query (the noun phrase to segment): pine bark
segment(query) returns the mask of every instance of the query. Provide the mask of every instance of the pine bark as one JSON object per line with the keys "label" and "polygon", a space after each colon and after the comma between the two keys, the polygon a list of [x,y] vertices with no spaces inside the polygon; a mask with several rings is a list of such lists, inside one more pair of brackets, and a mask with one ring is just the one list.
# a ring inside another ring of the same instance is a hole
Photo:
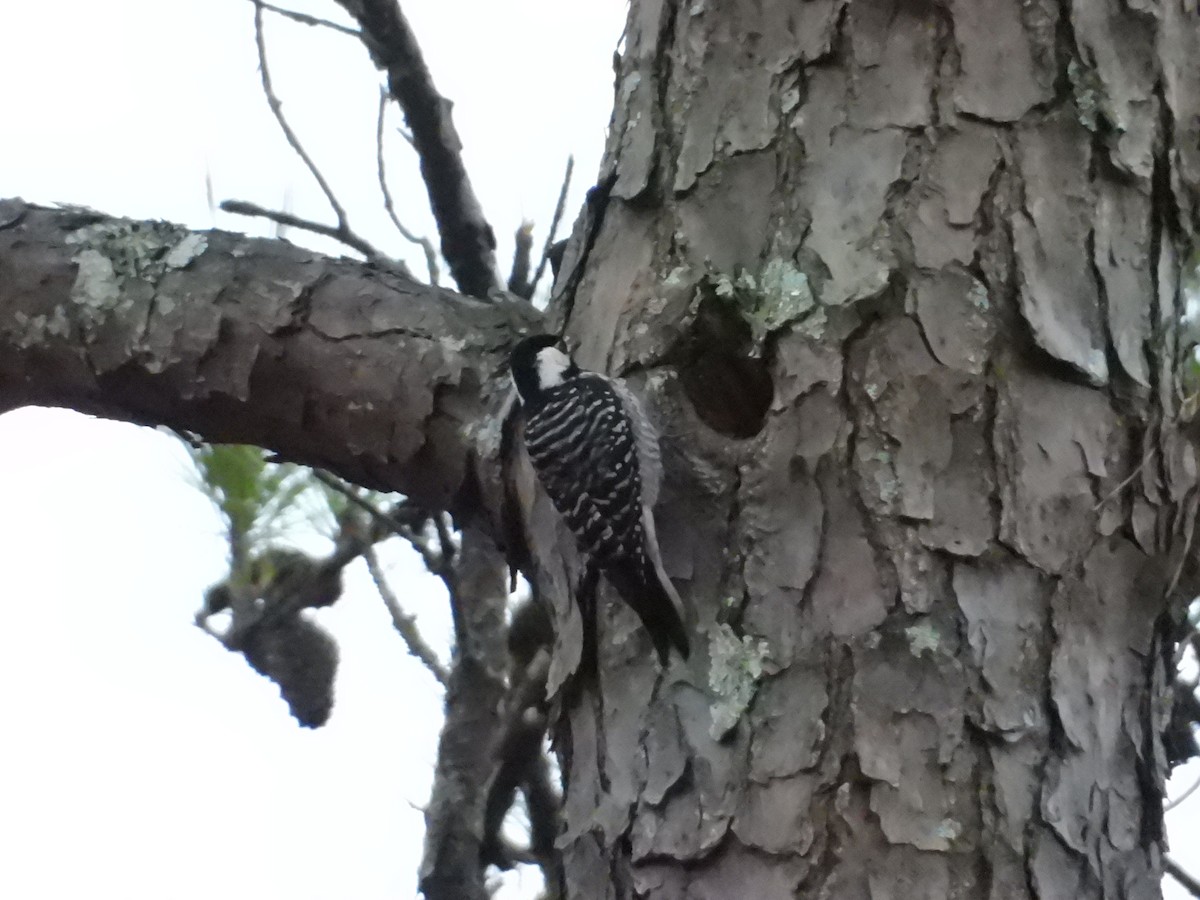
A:
{"label": "pine bark", "polygon": [[0,202],[0,410],[34,401],[255,444],[460,514],[521,556],[502,523],[506,496],[523,500],[528,572],[555,609],[558,638],[549,680],[560,701],[554,730],[566,787],[561,845],[568,897],[1155,898],[1162,866],[1162,746],[1174,611],[1196,588],[1192,558],[1197,462],[1186,428],[1183,318],[1200,194],[1200,18],[1191,0],[954,0],[634,1],[618,69],[617,102],[602,173],[565,256],[550,324],[563,325],[585,367],[627,374],[652,404],[664,433],[666,480],[657,516],[666,565],[693,608],[697,652],[662,675],[634,615],[602,594],[598,679],[576,678],[583,625],[570,593],[578,573],[569,538],[525,467],[498,465],[504,348],[519,331],[543,326],[527,307],[475,302],[352,262],[328,260],[281,244]]}
{"label": "pine bark", "polygon": [[499,502],[494,459],[500,436],[494,417],[509,389],[502,368],[514,334],[540,328],[540,315],[525,302],[484,302],[416,282],[401,273],[343,258],[335,260],[293,245],[218,231],[192,232],[170,223],[123,220],[76,208],[45,209],[15,200],[0,200],[0,412],[30,404],[68,407],[82,412],[198,434],[211,442],[258,444],[291,461],[322,467],[364,486],[402,492],[426,507],[470,517]]}
{"label": "pine bark", "polygon": [[[1190,551],[1196,506],[1196,454],[1181,430],[1182,278],[1193,248],[1200,169],[1200,19],[1192,3],[842,0],[728,2],[633,0],[617,77],[617,102],[599,188],[578,228],[557,286],[568,300],[555,310],[585,367],[629,374],[651,400],[664,431],[667,482],[657,515],[667,567],[695,611],[699,651],[661,676],[633,614],[610,598],[601,606],[599,678],[564,704],[556,733],[566,788],[563,853],[570,898],[1157,898],[1162,866],[1163,717],[1174,612],[1194,586]],[[573,561],[543,501],[529,505],[539,584],[563,622],[551,686],[563,686],[579,652],[578,616],[568,597]]]}

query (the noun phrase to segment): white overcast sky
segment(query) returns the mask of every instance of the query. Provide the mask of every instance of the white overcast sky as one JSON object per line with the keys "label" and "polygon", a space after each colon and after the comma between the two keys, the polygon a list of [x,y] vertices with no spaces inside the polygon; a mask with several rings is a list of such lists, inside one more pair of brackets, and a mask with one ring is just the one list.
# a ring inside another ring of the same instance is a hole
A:
{"label": "white overcast sky", "polygon": [[[23,410],[0,417],[0,551],[3,555],[3,648],[0,652],[0,897],[38,898],[371,900],[413,896],[442,698],[431,676],[406,656],[362,570],[353,568],[347,598],[321,615],[343,650],[331,723],[314,733],[297,728],[272,686],[190,624],[204,588],[225,571],[216,513],[189,485],[187,460],[171,439],[157,432],[50,410]],[[0,35],[0,196],[88,205],[106,212],[263,233],[269,227],[209,210],[204,179],[209,173],[217,200],[234,197],[332,222],[318,189],[284,143],[260,91],[248,0],[61,0],[5,4]],[[468,166],[508,264],[512,232],[524,217],[536,221],[540,246],[569,152],[578,161],[566,228],[595,176],[613,95],[611,59],[623,26],[625,3],[611,0],[410,0],[404,3],[440,89],[452,100]],[[336,189],[358,232],[422,266],[387,222],[376,189],[374,134],[379,77],[354,39],[268,17],[269,62],[288,117]],[[448,628],[444,600],[413,558],[392,554],[394,580],[431,637],[444,647]],[[433,229],[410,149],[392,131],[387,158],[401,218],[432,237]],[[1176,854],[1196,868],[1197,800],[1170,815]],[[337,19],[335,4],[310,0],[289,7]],[[537,880],[515,877],[502,896],[528,897]],[[1200,774],[1195,763],[1171,785],[1177,793]],[[1166,897],[1186,896],[1168,882]]]}

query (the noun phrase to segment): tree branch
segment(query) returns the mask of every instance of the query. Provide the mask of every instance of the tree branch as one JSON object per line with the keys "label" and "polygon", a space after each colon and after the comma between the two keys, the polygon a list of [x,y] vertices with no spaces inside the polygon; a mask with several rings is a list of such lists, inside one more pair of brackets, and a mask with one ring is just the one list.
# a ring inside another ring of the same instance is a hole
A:
{"label": "tree branch", "polygon": [[436,252],[428,239],[417,235],[405,227],[396,214],[393,199],[387,183],[383,140],[385,115],[388,96],[387,91],[381,88],[377,122],[376,139],[378,180],[384,201],[385,208],[393,224],[405,239],[421,247],[425,256],[430,284],[437,285],[439,278],[439,270]]}
{"label": "tree branch", "polygon": [[267,60],[263,27],[263,14],[264,6],[261,0],[255,0],[255,39],[259,62],[262,87],[272,113],[284,134],[286,140],[312,174],[335,212],[340,230],[349,231],[347,216],[336,196],[311,157],[307,154],[297,136],[290,126],[282,112],[282,103],[274,92]]}
{"label": "tree branch", "polygon": [[361,34],[356,30],[331,21],[296,11],[283,8],[258,0],[250,0],[257,5],[269,11],[302,24],[327,28],[343,34],[357,38],[361,38]]}
{"label": "tree branch", "polygon": [[316,480],[345,497],[347,501],[370,515],[377,525],[383,529],[388,535],[401,533],[409,526],[389,513],[380,509],[374,504],[363,498],[351,487],[339,479],[319,469],[308,470]]}
{"label": "tree branch", "polygon": [[270,448],[286,459],[330,470],[356,484],[403,493],[428,509],[474,508],[495,478],[479,475],[492,451],[474,441],[491,441],[493,429],[471,428],[498,409],[510,389],[501,367],[514,336],[538,327],[536,310],[515,302],[485,304],[349,260],[336,260],[281,242],[215,231],[192,232],[164,223],[112,219],[90,210],[26,207],[19,221],[0,232],[0,411],[30,404],[71,407],[82,412],[196,433],[213,442],[248,443]]}
{"label": "tree branch", "polygon": [[410,654],[418,659],[444,687],[447,683],[449,676],[432,649],[423,638],[417,628],[414,616],[405,612],[396,596],[387,582],[374,549],[370,548],[364,552],[363,556],[371,576],[391,615],[394,625],[404,642]]}
{"label": "tree branch", "polygon": [[507,287],[509,292],[524,299],[531,299],[533,287],[529,279],[533,241],[532,237],[533,223],[525,220],[516,231],[514,237],[514,256]]}
{"label": "tree branch", "polygon": [[362,254],[371,262],[393,268],[410,278],[411,273],[402,261],[392,259],[352,231],[342,226],[330,226],[302,218],[286,212],[267,209],[251,202],[233,199],[228,199],[221,202],[220,207],[222,211],[246,216],[263,218],[281,225],[295,228],[335,239]]}
{"label": "tree branch", "polygon": [[556,234],[565,210],[565,205],[573,173],[574,159],[572,154],[568,159],[558,198],[539,264],[529,286],[529,292],[524,299],[531,299],[544,272],[547,263],[551,260]]}
{"label": "tree branch", "polygon": [[496,240],[471,184],[461,157],[462,145],[451,119],[451,104],[437,92],[419,46],[396,0],[337,0],[359,23],[365,44],[376,66],[387,73],[389,91],[404,111],[441,239],[441,248],[455,282],[463,293],[483,299],[502,285],[495,257]]}
{"label": "tree branch", "polygon": [[1194,897],[1200,898],[1200,880],[1193,876],[1181,867],[1172,857],[1166,856],[1164,860],[1164,871],[1173,878]]}
{"label": "tree branch", "polygon": [[[329,184],[305,149],[283,114],[282,103],[274,92],[267,60],[263,24],[263,12],[267,5],[259,0],[252,0],[255,5],[255,38],[258,55],[262,87],[270,108],[289,145],[300,158],[317,182],[334,212],[338,223],[336,227],[326,226],[282,212],[272,211],[245,201],[227,200],[221,204],[221,209],[233,213],[262,217],[283,225],[287,225],[334,238],[361,253],[371,262],[397,264],[352,230],[346,213]],[[407,268],[401,263],[397,265],[407,274]]]}
{"label": "tree branch", "polygon": [[505,690],[503,676],[506,654],[503,639],[506,598],[504,560],[493,543],[477,529],[468,526],[463,532],[462,548],[455,563],[457,588],[452,597],[462,628],[446,695],[446,718],[439,744],[434,783],[426,813],[426,838],[419,883],[426,900],[486,900],[481,844],[482,827],[493,748],[501,725],[500,709]]}
{"label": "tree branch", "polygon": [[[484,815],[483,850],[485,861],[507,868],[511,866],[511,861],[504,859],[500,829],[514,799],[517,788],[536,774],[534,766],[541,756],[541,746],[547,724],[545,704],[546,682],[550,664],[550,652],[541,648],[515,681],[506,697],[503,724],[499,731],[493,762],[493,771],[488,784],[488,800]],[[531,812],[531,832],[538,823]],[[550,830],[557,832],[557,822]]]}

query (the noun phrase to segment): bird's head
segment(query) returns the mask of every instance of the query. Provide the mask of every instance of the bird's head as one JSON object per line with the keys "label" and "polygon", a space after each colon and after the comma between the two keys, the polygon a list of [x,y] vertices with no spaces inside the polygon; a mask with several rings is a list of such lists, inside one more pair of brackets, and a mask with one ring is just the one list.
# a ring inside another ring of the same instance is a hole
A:
{"label": "bird's head", "polygon": [[579,368],[562,347],[561,339],[553,335],[543,334],[526,337],[518,342],[510,353],[510,369],[514,383],[523,403],[536,402],[546,390],[562,384],[579,373]]}

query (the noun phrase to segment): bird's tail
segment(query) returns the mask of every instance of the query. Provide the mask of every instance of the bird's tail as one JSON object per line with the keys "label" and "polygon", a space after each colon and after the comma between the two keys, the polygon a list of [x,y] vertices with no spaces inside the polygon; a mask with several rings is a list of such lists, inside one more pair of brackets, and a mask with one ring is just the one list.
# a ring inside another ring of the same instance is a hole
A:
{"label": "bird's tail", "polygon": [[605,575],[622,598],[638,615],[649,634],[663,666],[668,664],[670,647],[674,646],[685,660],[689,657],[689,643],[686,629],[680,614],[681,602],[670,581],[655,562],[647,557],[640,569],[635,566],[620,566],[605,570]]}

